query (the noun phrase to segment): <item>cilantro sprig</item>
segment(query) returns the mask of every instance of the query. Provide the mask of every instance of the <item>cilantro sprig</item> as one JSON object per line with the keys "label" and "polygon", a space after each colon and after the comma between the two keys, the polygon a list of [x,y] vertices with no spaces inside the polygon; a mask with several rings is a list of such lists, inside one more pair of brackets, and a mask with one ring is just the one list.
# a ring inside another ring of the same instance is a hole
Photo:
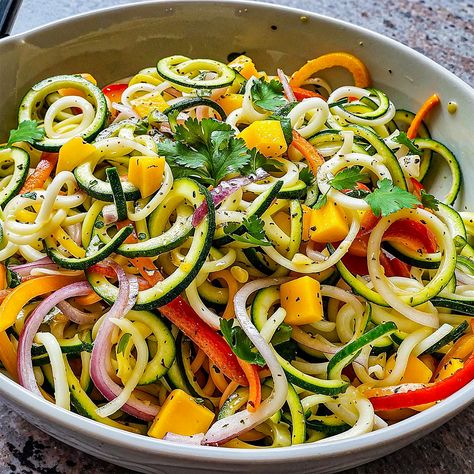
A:
{"label": "cilantro sprig", "polygon": [[412,194],[404,190],[393,184],[394,183],[390,180],[386,178],[378,181],[376,188],[363,199],[370,205],[372,211],[377,217],[382,216],[386,216],[404,208],[412,208],[420,204],[420,201]]}
{"label": "cilantro sprig", "polygon": [[240,242],[258,246],[270,246],[271,242],[267,239],[265,234],[263,221],[255,215],[253,215],[243,220],[242,225],[246,228],[246,232],[241,235],[233,233],[241,226],[237,224],[230,224],[225,228],[225,232],[231,235],[233,239]]}
{"label": "cilantro sprig", "polygon": [[248,149],[243,139],[235,137],[235,133],[230,125],[216,120],[206,118],[200,121],[191,117],[181,125],[176,125],[174,140],[167,138],[160,140],[157,144],[159,154],[165,157],[172,170],[174,177],[192,177],[198,179],[202,184],[215,186],[229,174],[239,172],[246,175],[253,173],[260,167],[268,171],[275,171],[281,169],[278,161],[266,158],[255,149]]}
{"label": "cilantro sprig", "polygon": [[368,178],[367,174],[361,172],[361,168],[357,166],[346,168],[335,175],[329,182],[332,187],[339,191],[348,190],[354,190],[360,182],[364,181]]}
{"label": "cilantro sprig", "polygon": [[393,141],[400,144],[400,145],[404,145],[408,148],[410,152],[417,155],[421,155],[421,150],[414,144],[413,140],[409,139],[406,133],[402,131],[398,135],[393,138]]}
{"label": "cilantro sprig", "polygon": [[35,120],[25,120],[20,123],[16,129],[10,131],[9,138],[6,146],[9,147],[18,142],[26,142],[32,144],[43,139],[45,135],[44,128],[40,128],[38,124]]}
{"label": "cilantro sprig", "polygon": [[424,207],[424,208],[428,208],[438,212],[439,209],[439,200],[434,196],[428,193],[424,190],[422,188],[421,193],[421,202]]}
{"label": "cilantro sprig", "polygon": [[278,80],[271,80],[267,82],[261,79],[255,79],[251,87],[251,95],[253,104],[267,111],[274,111],[286,104],[286,101],[283,94],[283,86]]}
{"label": "cilantro sprig", "polygon": [[222,318],[220,321],[220,329],[224,337],[234,353],[239,358],[247,362],[261,366],[266,364],[265,360],[254,346],[246,334],[240,326],[234,326],[234,319],[226,320]]}

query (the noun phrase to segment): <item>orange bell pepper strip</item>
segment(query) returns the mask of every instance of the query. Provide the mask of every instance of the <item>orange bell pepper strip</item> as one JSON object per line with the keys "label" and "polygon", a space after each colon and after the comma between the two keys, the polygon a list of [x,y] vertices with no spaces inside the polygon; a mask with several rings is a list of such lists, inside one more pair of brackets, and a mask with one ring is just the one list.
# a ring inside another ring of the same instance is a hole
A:
{"label": "orange bell pepper strip", "polygon": [[57,163],[58,159],[58,153],[43,153],[39,162],[35,170],[27,179],[20,191],[20,195],[29,192],[30,192],[36,189],[41,189],[53,171]]}
{"label": "orange bell pepper strip", "polygon": [[90,294],[83,296],[74,298],[73,301],[77,304],[83,306],[88,306],[96,303],[102,300],[102,297],[100,296],[96,293],[92,291]]}
{"label": "orange bell pepper strip", "polygon": [[293,137],[292,146],[301,153],[308,163],[309,167],[315,176],[320,167],[325,161],[323,156],[304,138],[296,131],[294,130],[292,131]]}
{"label": "orange bell pepper strip", "polygon": [[249,386],[249,396],[247,406],[248,411],[252,413],[256,411],[260,405],[261,401],[261,384],[259,374],[258,367],[243,360],[238,357],[238,361],[244,373],[247,378]]}
{"label": "orange bell pepper strip", "polygon": [[364,88],[367,87],[371,84],[371,80],[369,72],[367,68],[363,62],[355,56],[349,53],[341,52],[336,52],[332,53],[329,53],[309,61],[291,76],[289,83],[292,88],[299,87],[308,79],[316,73],[322,70],[337,67],[342,67],[348,70],[353,75],[355,86]]}
{"label": "orange bell pepper strip", "polygon": [[440,99],[437,94],[433,94],[431,97],[426,100],[417,113],[414,118],[408,129],[407,134],[408,139],[414,139],[417,135],[418,130],[421,124],[432,108],[433,108],[440,103]]}
{"label": "orange bell pepper strip", "polygon": [[83,280],[84,276],[51,275],[35,278],[24,282],[18,286],[5,298],[0,306],[0,359],[3,364],[12,375],[16,375],[16,352],[8,337],[4,331],[13,325],[18,315],[24,306],[32,299],[38,296],[55,291],[71,283]]}
{"label": "orange bell pepper strip", "polygon": [[222,270],[217,272],[212,273],[209,277],[211,281],[217,279],[224,280],[228,288],[229,294],[228,301],[225,309],[223,315],[224,319],[230,319],[235,317],[235,313],[233,300],[235,295],[239,289],[240,286],[233,276],[229,270]]}

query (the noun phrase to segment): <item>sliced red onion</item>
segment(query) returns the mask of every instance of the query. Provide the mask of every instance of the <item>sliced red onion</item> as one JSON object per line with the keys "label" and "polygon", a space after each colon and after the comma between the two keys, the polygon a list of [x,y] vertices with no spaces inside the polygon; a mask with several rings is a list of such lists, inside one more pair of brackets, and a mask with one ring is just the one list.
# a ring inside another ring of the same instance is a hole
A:
{"label": "sliced red onion", "polygon": [[219,420],[210,427],[201,444],[218,446],[248,431],[266,420],[281,409],[287,398],[288,386],[285,374],[271,346],[265,341],[249,318],[246,307],[247,301],[250,295],[260,289],[284,283],[293,279],[286,277],[284,278],[267,278],[254,281],[246,284],[237,292],[234,298],[235,313],[240,326],[263,357],[271,373],[273,380],[273,390],[269,397],[264,400],[256,411],[252,413],[245,409],[230,416]]}
{"label": "sliced red onion", "polygon": [[315,242],[311,241],[310,241],[306,247],[306,255],[312,260],[316,262],[320,262],[324,261],[328,259],[328,257],[316,250],[315,246]]}
{"label": "sliced red onion", "polygon": [[113,108],[122,114],[124,118],[133,118],[140,119],[141,117],[130,107],[126,105],[113,102],[112,105]]}
{"label": "sliced red onion", "polygon": [[24,387],[34,393],[42,397],[42,395],[37,385],[33,369],[33,365],[31,355],[31,351],[34,338],[49,311],[67,298],[74,297],[83,296],[90,293],[91,287],[87,281],[75,283],[66,286],[61,289],[56,291],[42,301],[35,309],[26,321],[19,338],[17,360],[19,383]]}
{"label": "sliced red onion", "polygon": [[102,209],[104,222],[107,225],[111,224],[118,221],[118,214],[116,206],[114,204],[111,204],[104,206],[103,211]]}
{"label": "sliced red onion", "polygon": [[57,306],[62,313],[71,321],[79,325],[84,324],[93,324],[99,319],[100,315],[99,313],[88,313],[81,310],[73,306],[66,301],[63,301],[57,304]]}
{"label": "sliced red onion", "polygon": [[[122,392],[123,388],[113,381],[107,370],[107,360],[110,360],[110,353],[112,348],[111,335],[115,327],[111,319],[121,319],[131,310],[135,303],[138,295],[138,282],[135,276],[126,274],[120,265],[111,260],[107,260],[106,264],[114,270],[117,275],[119,284],[119,293],[113,305],[105,316],[95,339],[91,359],[91,377],[96,387],[108,401],[112,401]],[[132,396],[121,408],[125,412],[139,419],[147,421],[152,421],[158,413],[159,407],[153,404],[143,402]]]}
{"label": "sliced red onion", "polygon": [[65,227],[65,229],[68,234],[75,243],[80,246],[82,245],[82,224],[80,223],[76,223]]}
{"label": "sliced red onion", "polygon": [[189,436],[181,435],[175,433],[167,432],[163,438],[163,440],[169,441],[181,444],[190,445],[200,445],[204,437],[204,433],[201,433]]}
{"label": "sliced red onion", "polygon": [[[248,176],[233,178],[227,181],[223,181],[210,192],[215,206],[220,203],[239,189],[252,183],[266,178],[269,176],[267,172],[260,168],[258,168],[255,173]],[[192,224],[195,228],[204,218],[207,215],[208,209],[207,203],[204,201],[195,211],[192,218]]]}
{"label": "sliced red onion", "polygon": [[474,285],[474,277],[471,276],[466,273],[456,269],[455,272],[456,280],[461,283],[463,284],[470,285]]}
{"label": "sliced red onion", "polygon": [[283,69],[277,69],[277,74],[282,84],[285,95],[289,102],[296,102],[297,100],[291,87],[286,76],[282,70]]}
{"label": "sliced red onion", "polygon": [[24,277],[30,276],[30,274],[33,269],[44,268],[55,270],[60,269],[49,257],[45,257],[40,259],[33,262],[29,262],[24,264],[16,265],[9,267],[10,270],[18,274],[19,276]]}

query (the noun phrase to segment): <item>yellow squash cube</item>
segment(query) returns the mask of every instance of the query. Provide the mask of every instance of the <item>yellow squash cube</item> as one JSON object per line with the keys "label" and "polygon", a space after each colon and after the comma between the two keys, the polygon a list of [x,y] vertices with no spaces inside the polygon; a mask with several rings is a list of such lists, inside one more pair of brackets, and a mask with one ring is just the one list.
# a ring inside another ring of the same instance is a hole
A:
{"label": "yellow squash cube", "polygon": [[228,64],[229,67],[236,70],[247,80],[254,76],[258,77],[258,73],[252,59],[244,55],[241,55]]}
{"label": "yellow squash cube", "polygon": [[206,432],[210,426],[214,418],[215,414],[204,406],[200,404],[191,396],[179,389],[172,391],[165,401],[149,430],[148,435],[155,438],[161,439],[169,432],[185,436],[189,436]]}
{"label": "yellow squash cube", "polygon": [[277,157],[283,154],[287,150],[287,146],[281,125],[278,120],[265,120],[261,121],[255,121],[242,131],[239,135],[245,142],[248,148],[257,148],[265,157]]}
{"label": "yellow squash cube", "polygon": [[327,203],[319,209],[312,209],[304,206],[303,231],[303,238],[308,238],[315,242],[322,243],[335,242],[343,240],[348,235],[349,227],[346,216],[342,208],[329,199]]}
{"label": "yellow squash cube", "polygon": [[229,93],[231,94],[225,94],[219,97],[216,101],[223,109],[226,114],[228,115],[235,110],[242,107],[243,99],[243,94]]}
{"label": "yellow squash cube", "polygon": [[308,276],[302,277],[285,283],[280,286],[280,300],[281,306],[285,309],[286,313],[285,322],[291,325],[301,325],[314,323],[323,319],[323,313],[322,298],[320,290],[320,283],[316,280]]}
{"label": "yellow squash cube", "polygon": [[[433,372],[418,358],[414,356],[410,355],[408,361],[405,372],[403,376],[400,381],[400,383],[429,383],[433,374]],[[385,368],[387,374],[392,372],[396,362],[395,355],[392,355],[387,361]]]}
{"label": "yellow squash cube", "polygon": [[68,141],[60,148],[58,160],[56,168],[56,174],[62,171],[71,171],[79,165],[92,158],[97,154],[97,149],[92,145],[83,141],[82,137],[74,137]]}
{"label": "yellow squash cube", "polygon": [[129,182],[130,182],[139,189],[143,198],[150,196],[160,188],[163,178],[165,163],[165,157],[141,156],[131,157],[129,162],[128,177]]}
{"label": "yellow squash cube", "polygon": [[157,110],[163,112],[170,106],[165,100],[160,92],[151,92],[153,93],[146,94],[136,99],[130,101],[133,108],[141,117],[147,117],[152,111]]}

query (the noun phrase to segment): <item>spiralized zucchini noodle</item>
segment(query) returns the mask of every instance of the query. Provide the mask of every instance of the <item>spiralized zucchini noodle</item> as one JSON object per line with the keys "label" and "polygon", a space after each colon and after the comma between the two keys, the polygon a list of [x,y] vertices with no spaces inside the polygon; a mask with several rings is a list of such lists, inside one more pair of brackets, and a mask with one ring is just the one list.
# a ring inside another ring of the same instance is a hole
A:
{"label": "spiralized zucchini noodle", "polygon": [[[212,59],[193,59],[178,55],[160,59],[156,65],[100,89],[91,74],[54,76],[34,85],[19,105],[19,123],[0,150],[0,370],[46,401],[118,429],[174,442],[251,449],[329,442],[358,436],[417,415],[468,384],[474,377],[474,284],[473,211],[457,212],[453,206],[461,186],[461,170],[451,149],[431,137],[428,127],[429,111],[441,102],[436,93],[415,113],[402,109],[383,90],[372,87],[369,71],[357,57],[337,51],[311,60],[288,77],[283,71],[258,71],[251,57],[241,55],[226,63]],[[437,172],[435,160],[446,163],[452,176],[446,192],[425,189],[424,181]],[[336,84],[324,70],[344,66],[353,76],[353,84]]]}

